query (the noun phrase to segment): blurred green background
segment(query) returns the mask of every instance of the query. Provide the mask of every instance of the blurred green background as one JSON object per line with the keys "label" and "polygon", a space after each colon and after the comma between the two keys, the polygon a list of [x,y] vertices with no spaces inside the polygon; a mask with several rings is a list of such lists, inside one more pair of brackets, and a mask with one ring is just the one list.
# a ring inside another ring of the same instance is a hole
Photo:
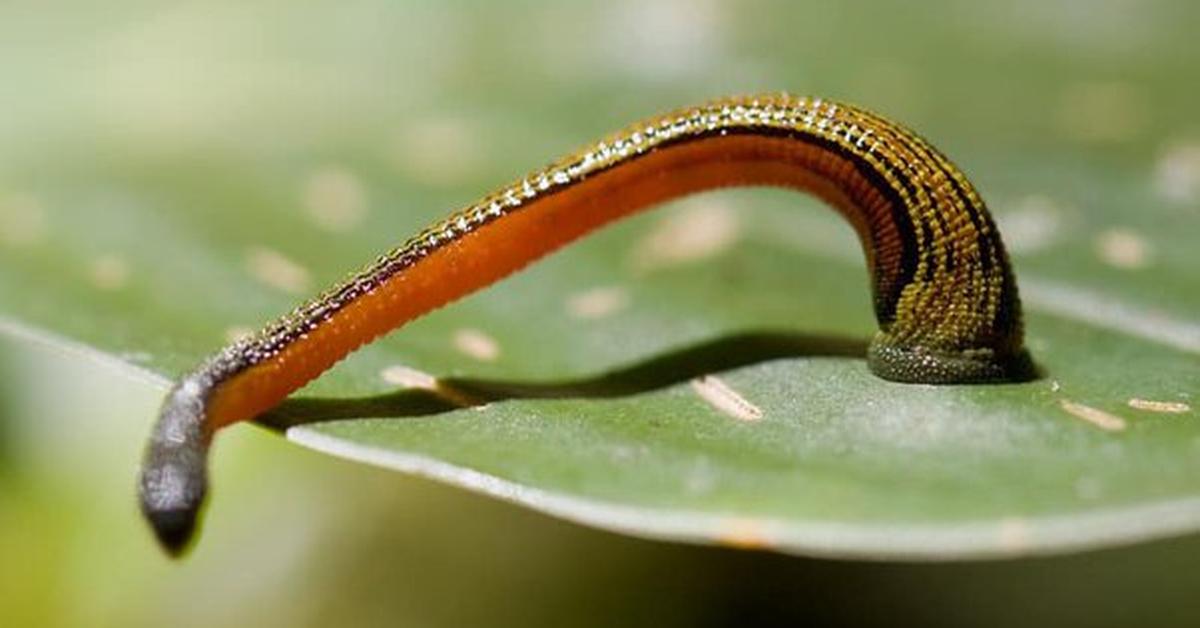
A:
{"label": "blurred green background", "polygon": [[[294,182],[315,170],[333,178],[352,171],[421,207],[450,208],[585,141],[649,113],[725,93],[784,89],[867,104],[922,131],[966,168],[994,206],[1024,268],[1050,278],[1084,268],[1095,286],[1112,287],[1172,316],[1194,315],[1198,299],[1193,262],[1200,184],[1196,25],[1200,6],[1189,2],[697,2],[611,2],[114,3],[103,5],[13,2],[0,5],[0,194],[11,209],[33,188],[47,205],[86,201],[93,211],[139,203],[140,223],[79,235],[98,248],[154,236],[154,204],[195,205],[195,230],[222,229],[241,203],[303,204]],[[137,517],[131,491],[138,453],[162,393],[118,369],[35,343],[2,339],[0,357],[0,625],[612,625],[708,625],[839,619],[890,625],[902,618],[924,625],[1196,625],[1200,538],[1193,537],[1059,558],[943,566],[833,562],[638,541],[583,528],[453,489],[320,456],[253,427],[231,429],[216,452],[213,507],[224,514],[207,526],[203,550],[182,564],[166,562]],[[1128,231],[1094,228],[1097,223],[1156,229],[1154,281],[1128,271],[1130,246],[1100,266],[1092,242],[1128,242]],[[84,315],[73,320],[62,301],[0,294],[0,306],[33,320],[50,308],[81,338],[95,325]],[[7,258],[0,275],[34,293],[42,270],[56,260]],[[1045,249],[1038,237],[1051,230],[1086,232],[1078,246]],[[46,226],[29,222],[0,236],[15,243]],[[101,263],[90,280],[119,278],[122,269]],[[378,251],[407,234],[379,232]],[[136,345],[136,328],[110,343]],[[313,239],[296,246],[334,248],[339,244]],[[120,295],[101,305],[120,317]],[[1156,199],[1157,213],[1139,211],[1147,197]],[[187,251],[165,263],[188,268]]]}

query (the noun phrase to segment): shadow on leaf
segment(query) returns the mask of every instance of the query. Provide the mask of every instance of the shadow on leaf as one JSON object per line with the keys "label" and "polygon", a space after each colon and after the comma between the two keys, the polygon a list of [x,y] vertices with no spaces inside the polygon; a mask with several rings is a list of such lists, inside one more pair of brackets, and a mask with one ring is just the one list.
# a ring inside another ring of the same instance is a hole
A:
{"label": "shadow on leaf", "polygon": [[776,331],[755,331],[731,335],[675,350],[594,377],[552,382],[532,382],[466,378],[438,379],[438,391],[411,389],[365,398],[292,398],[258,419],[260,425],[281,431],[293,426],[320,422],[364,418],[400,418],[428,416],[509,399],[590,399],[623,397],[666,388],[701,376],[778,359],[808,357],[863,357],[867,342],[860,339]]}

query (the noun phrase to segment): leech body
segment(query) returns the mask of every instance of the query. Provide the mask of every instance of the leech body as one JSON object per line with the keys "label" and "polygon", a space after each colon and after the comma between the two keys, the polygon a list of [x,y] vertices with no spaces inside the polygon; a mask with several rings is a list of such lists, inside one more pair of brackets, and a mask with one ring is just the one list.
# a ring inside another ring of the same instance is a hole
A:
{"label": "leech body", "polygon": [[140,483],[142,508],[167,550],[178,554],[190,539],[206,490],[206,451],[215,429],[262,414],[360,346],[413,319],[505,277],[546,254],[607,223],[672,198],[719,187],[772,185],[807,191],[827,201],[853,224],[866,254],[880,329],[867,351],[869,368],[888,380],[925,383],[969,383],[1022,378],[1031,366],[1022,345],[1021,311],[1014,279],[1001,239],[985,205],[963,174],[938,152],[909,130],[859,108],[815,99],[770,95],[728,98],[643,121],[479,201],[427,229],[358,274],[247,339],[228,346],[182,379],[169,394],[148,448]]}

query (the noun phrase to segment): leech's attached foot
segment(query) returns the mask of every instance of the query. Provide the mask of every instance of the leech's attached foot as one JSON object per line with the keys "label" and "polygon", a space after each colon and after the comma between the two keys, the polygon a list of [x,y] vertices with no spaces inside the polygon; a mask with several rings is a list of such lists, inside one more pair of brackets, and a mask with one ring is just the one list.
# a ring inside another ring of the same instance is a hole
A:
{"label": "leech's attached foot", "polygon": [[935,384],[978,384],[1027,381],[1036,377],[1036,369],[1027,351],[1022,348],[1011,352],[1002,353],[990,348],[963,351],[930,349],[919,345],[907,347],[895,344],[883,333],[878,333],[868,348],[867,362],[872,372],[882,378],[897,382]]}

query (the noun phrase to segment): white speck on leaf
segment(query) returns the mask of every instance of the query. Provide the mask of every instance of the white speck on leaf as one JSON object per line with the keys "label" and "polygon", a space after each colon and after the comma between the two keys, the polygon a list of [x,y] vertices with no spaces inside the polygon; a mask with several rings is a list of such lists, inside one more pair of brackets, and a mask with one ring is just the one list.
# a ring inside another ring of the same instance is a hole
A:
{"label": "white speck on leaf", "polygon": [[346,168],[339,166],[325,166],[309,175],[304,184],[302,197],[310,217],[317,226],[331,232],[347,232],[358,226],[367,214],[367,195],[364,187],[359,178]]}
{"label": "white speck on leaf", "polygon": [[275,250],[260,245],[252,248],[247,252],[246,261],[247,268],[251,275],[263,283],[280,290],[295,294],[301,294],[308,291],[311,283],[309,272],[302,266]]}
{"label": "white speck on leaf", "polygon": [[757,421],[763,417],[763,411],[734,390],[718,377],[711,375],[707,375],[692,380],[691,384],[694,391],[704,400],[717,410],[733,418],[743,421]]}
{"label": "white speck on leaf", "polygon": [[456,349],[468,356],[481,361],[490,362],[496,360],[500,354],[500,347],[496,340],[482,331],[474,328],[458,329],[454,334],[453,342]]}

